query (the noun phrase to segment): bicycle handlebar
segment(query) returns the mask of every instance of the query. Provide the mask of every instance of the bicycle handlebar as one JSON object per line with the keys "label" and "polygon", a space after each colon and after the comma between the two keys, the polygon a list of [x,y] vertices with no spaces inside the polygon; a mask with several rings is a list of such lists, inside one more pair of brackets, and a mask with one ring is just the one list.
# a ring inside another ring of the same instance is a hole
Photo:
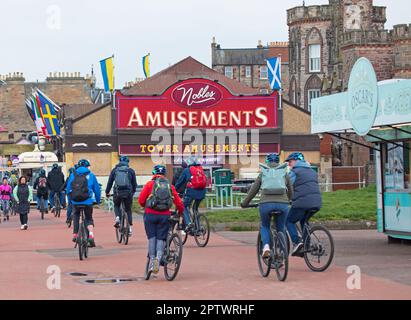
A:
{"label": "bicycle handlebar", "polygon": [[249,205],[244,208],[258,208],[259,206],[259,204],[249,204]]}

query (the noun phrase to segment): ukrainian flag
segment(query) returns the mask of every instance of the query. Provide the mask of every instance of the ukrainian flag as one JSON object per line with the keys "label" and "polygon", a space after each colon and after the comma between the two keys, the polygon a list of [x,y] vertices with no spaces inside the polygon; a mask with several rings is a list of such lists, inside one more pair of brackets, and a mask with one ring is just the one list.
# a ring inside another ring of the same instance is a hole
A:
{"label": "ukrainian flag", "polygon": [[150,53],[147,54],[147,55],[142,58],[142,62],[144,74],[146,78],[149,78],[150,76],[150,68],[149,59]]}
{"label": "ukrainian flag", "polygon": [[100,61],[101,69],[104,83],[104,87],[106,92],[115,90],[114,89],[114,67],[113,60],[114,56],[111,57]]}

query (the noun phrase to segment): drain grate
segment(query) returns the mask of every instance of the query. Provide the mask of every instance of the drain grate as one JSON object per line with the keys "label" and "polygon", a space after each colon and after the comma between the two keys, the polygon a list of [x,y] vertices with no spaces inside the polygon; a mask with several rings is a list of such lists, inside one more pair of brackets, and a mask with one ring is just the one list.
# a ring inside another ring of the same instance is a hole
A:
{"label": "drain grate", "polygon": [[77,272],[71,272],[73,273],[69,273],[69,275],[77,277],[81,277],[86,276],[89,274]]}
{"label": "drain grate", "polygon": [[145,279],[141,277],[142,278],[110,278],[92,279],[82,280],[83,283],[88,284],[117,284],[134,282],[138,281],[142,281]]}

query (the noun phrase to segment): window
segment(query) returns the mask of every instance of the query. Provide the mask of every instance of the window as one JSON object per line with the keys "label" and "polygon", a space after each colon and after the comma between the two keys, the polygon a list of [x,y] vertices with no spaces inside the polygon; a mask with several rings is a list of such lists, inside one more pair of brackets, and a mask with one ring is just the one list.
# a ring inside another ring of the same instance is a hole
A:
{"label": "window", "polygon": [[321,91],[319,89],[315,89],[313,90],[308,90],[308,111],[311,111],[311,103],[312,99],[313,99],[317,98],[321,96]]}
{"label": "window", "polygon": [[267,66],[262,66],[260,69],[260,79],[268,79],[268,70]]}
{"label": "window", "polygon": [[268,89],[261,89],[260,92],[262,94],[268,94],[268,92],[269,94]]}
{"label": "window", "polygon": [[231,79],[233,79],[233,67],[231,66],[226,66],[225,69],[225,76]]}
{"label": "window", "polygon": [[321,70],[321,45],[317,44],[313,45],[309,45],[309,72],[320,72]]}
{"label": "window", "polygon": [[387,144],[384,151],[385,155],[384,159],[385,171],[385,176],[384,183],[385,191],[402,190],[410,188],[410,158],[408,149],[410,145],[409,142],[397,142],[397,145],[391,144]]}
{"label": "window", "polygon": [[251,76],[251,66],[246,66],[245,73],[246,78],[250,78]]}

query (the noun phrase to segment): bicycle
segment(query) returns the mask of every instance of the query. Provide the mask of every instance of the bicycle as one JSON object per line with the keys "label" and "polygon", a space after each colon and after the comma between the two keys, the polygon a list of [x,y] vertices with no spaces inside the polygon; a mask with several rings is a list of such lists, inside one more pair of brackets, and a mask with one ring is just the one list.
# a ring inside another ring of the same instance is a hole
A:
{"label": "bicycle", "polygon": [[128,216],[125,210],[123,200],[120,205],[120,226],[116,228],[115,227],[116,233],[116,238],[119,244],[124,243],[124,245],[127,245],[129,240],[130,225],[129,221]]}
{"label": "bicycle", "polygon": [[199,247],[204,247],[208,244],[210,236],[210,227],[208,219],[205,214],[199,212],[197,207],[193,205],[193,210],[190,211],[191,220],[194,224],[192,228],[186,231],[184,236],[182,236],[182,242],[184,246],[188,238],[188,235],[193,236],[196,242]]}
{"label": "bicycle", "polygon": [[[310,226],[309,219],[320,210],[314,209],[312,210],[307,210],[306,213],[308,215],[302,231],[300,225],[296,223],[297,230],[299,234],[303,239],[303,251],[298,255],[304,258],[306,264],[313,272],[323,272],[331,265],[334,255],[334,241],[332,235],[326,227],[320,225]],[[290,253],[291,238],[287,230],[287,247]],[[321,264],[321,260],[322,256],[326,258],[323,265]],[[330,248],[328,253],[327,247]],[[305,234],[305,237],[301,236]]]}
{"label": "bicycle", "polygon": [[[174,214],[170,216],[169,221],[170,225],[163,255],[160,265],[164,267],[164,272],[165,278],[169,281],[173,281],[176,277],[179,271],[181,264],[183,252],[183,244],[180,236],[175,230],[179,222],[179,217]],[[147,260],[145,272],[145,280],[149,280],[152,272],[149,270],[150,258],[147,254]]]}
{"label": "bicycle", "polygon": [[16,209],[17,204],[13,196],[12,196],[10,200],[10,209],[9,207],[10,214],[11,216],[15,216],[17,214]]}
{"label": "bicycle", "polygon": [[[275,269],[278,281],[284,281],[287,279],[289,263],[287,246],[286,237],[282,232],[278,232],[275,226],[275,216],[281,214],[281,211],[274,210],[271,214],[270,227],[270,254],[267,258],[263,257],[263,246],[261,238],[261,230],[258,234],[257,241],[257,258],[260,274],[264,277],[268,277],[270,273],[271,269]],[[249,205],[248,208],[257,208],[259,207],[258,203],[253,205]]]}
{"label": "bicycle", "polygon": [[[85,206],[77,206],[80,212],[80,219],[79,228],[77,236],[76,243],[74,248],[78,247],[79,257],[81,261],[84,259],[88,258],[88,233],[87,228],[85,224]],[[73,206],[73,210],[75,209]]]}
{"label": "bicycle", "polygon": [[54,216],[60,218],[61,210],[60,195],[61,194],[57,192],[54,196],[54,202],[55,206],[54,211]]}

